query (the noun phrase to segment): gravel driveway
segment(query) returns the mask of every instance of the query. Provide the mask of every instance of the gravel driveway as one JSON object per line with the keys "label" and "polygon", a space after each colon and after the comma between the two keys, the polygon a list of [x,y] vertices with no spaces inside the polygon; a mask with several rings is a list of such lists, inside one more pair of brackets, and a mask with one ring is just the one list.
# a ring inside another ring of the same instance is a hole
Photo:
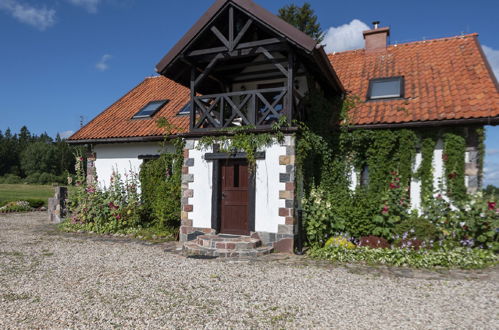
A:
{"label": "gravel driveway", "polygon": [[263,259],[233,261],[188,259],[177,254],[165,251],[166,244],[150,245],[117,238],[104,239],[81,235],[60,234],[49,224],[44,213],[33,213],[22,215],[0,215],[0,328],[108,328],[115,327],[138,328],[368,328],[466,328],[493,329],[499,326],[498,268],[479,272],[425,272],[400,269],[374,268],[355,266],[337,266],[312,261],[302,257],[271,256]]}

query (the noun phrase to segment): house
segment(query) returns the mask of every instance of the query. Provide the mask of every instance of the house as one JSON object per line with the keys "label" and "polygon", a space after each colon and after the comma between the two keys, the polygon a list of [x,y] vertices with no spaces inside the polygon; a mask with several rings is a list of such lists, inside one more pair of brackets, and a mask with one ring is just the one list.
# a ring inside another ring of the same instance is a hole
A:
{"label": "house", "polygon": [[[350,114],[349,122],[354,129],[371,128],[388,129],[406,127],[436,130],[442,127],[455,126],[469,128],[467,146],[466,183],[471,192],[479,187],[478,141],[475,135],[475,128],[499,123],[499,96],[497,83],[479,45],[476,34],[395,45],[388,45],[389,28],[375,28],[364,32],[366,48],[327,55],[322,47],[309,37],[250,0],[217,0],[186,34],[163,58],[156,67],[159,76],[146,79],[69,138],[70,143],[89,144],[94,155],[89,164],[95,170],[100,183],[106,186],[113,168],[123,171],[131,168],[139,172],[142,160],[158,154],[164,131],[156,125],[156,118],[165,117],[174,129],[171,134],[184,138],[185,142],[182,182],[182,212],[180,240],[186,242],[188,248],[202,251],[209,247],[217,247],[230,252],[237,246],[247,246],[250,255],[266,253],[272,249],[292,252],[296,234],[299,202],[295,195],[298,183],[295,177],[296,130],[292,120],[315,115],[301,104],[311,85],[331,98],[340,98],[348,93],[360,96],[361,102]],[[226,128],[252,126],[254,132],[268,132],[281,117],[292,127],[283,128],[284,140],[264,147],[255,154],[256,167],[251,171],[245,152],[223,152],[217,145],[206,148],[198,148],[201,137],[220,135]],[[441,142],[435,149],[434,176],[437,181],[443,174]],[[414,178],[410,187],[413,207],[419,207],[420,183]],[[352,181],[357,185],[362,174],[352,171]],[[417,153],[414,167],[421,161],[421,154]]]}

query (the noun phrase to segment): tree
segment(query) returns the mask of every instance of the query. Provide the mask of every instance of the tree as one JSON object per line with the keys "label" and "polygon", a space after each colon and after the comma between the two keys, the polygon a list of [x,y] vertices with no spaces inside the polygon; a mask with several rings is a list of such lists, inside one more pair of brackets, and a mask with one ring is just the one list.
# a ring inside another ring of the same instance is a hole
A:
{"label": "tree", "polygon": [[279,17],[297,28],[307,34],[320,43],[324,38],[324,33],[318,21],[318,18],[314,11],[311,7],[310,3],[305,2],[301,8],[293,4],[284,6],[283,8],[279,9]]}
{"label": "tree", "polygon": [[40,142],[36,142],[29,145],[21,154],[21,167],[25,174],[28,175],[35,173],[44,173],[57,174],[57,150],[55,146],[50,143]]}

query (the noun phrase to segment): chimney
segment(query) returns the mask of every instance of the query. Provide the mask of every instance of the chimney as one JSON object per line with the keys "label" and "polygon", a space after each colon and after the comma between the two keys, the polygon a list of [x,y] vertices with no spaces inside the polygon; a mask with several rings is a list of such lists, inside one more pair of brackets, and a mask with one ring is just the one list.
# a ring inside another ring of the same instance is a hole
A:
{"label": "chimney", "polygon": [[379,28],[380,21],[374,21],[372,30],[363,31],[363,35],[365,40],[365,48],[367,52],[374,51],[385,50],[387,46],[388,38],[390,34],[390,27],[385,27]]}

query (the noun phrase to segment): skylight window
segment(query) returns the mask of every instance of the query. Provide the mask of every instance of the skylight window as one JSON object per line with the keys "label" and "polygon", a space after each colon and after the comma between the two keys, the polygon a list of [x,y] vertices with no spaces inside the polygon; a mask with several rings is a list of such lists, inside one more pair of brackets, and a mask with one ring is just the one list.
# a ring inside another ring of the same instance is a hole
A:
{"label": "skylight window", "polygon": [[135,119],[145,118],[149,118],[151,117],[161,108],[170,101],[168,100],[157,100],[159,101],[154,101],[150,102],[140,110],[137,114],[132,117]]}
{"label": "skylight window", "polygon": [[191,104],[190,100],[178,113],[178,115],[186,115],[190,114]]}
{"label": "skylight window", "polygon": [[371,100],[383,99],[396,98],[400,98],[404,97],[404,77],[392,77],[390,78],[385,78],[371,79],[369,83],[369,88],[367,98]]}

